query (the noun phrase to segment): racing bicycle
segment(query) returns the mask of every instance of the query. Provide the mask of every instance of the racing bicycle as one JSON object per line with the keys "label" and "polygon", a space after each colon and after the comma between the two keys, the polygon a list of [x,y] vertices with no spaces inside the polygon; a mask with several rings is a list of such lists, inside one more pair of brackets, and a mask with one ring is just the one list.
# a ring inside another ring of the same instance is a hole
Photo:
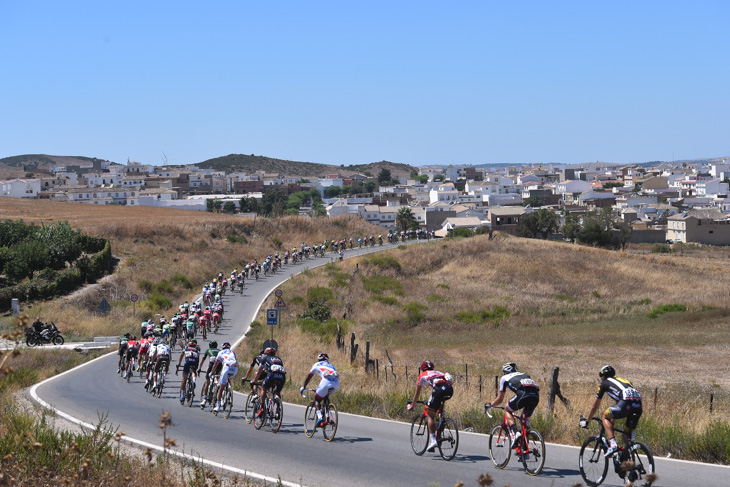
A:
{"label": "racing bicycle", "polygon": [[[187,402],[188,407],[191,407],[193,403],[195,395],[195,384],[193,380],[193,373],[188,373],[185,386],[185,392],[184,401],[181,405]],[[178,375],[179,369],[185,366],[177,365],[176,368],[176,375]]]}
{"label": "racing bicycle", "polygon": [[[588,486],[599,486],[606,478],[610,459],[613,463],[615,472],[625,481],[635,486],[642,486],[647,487],[653,484],[656,478],[654,461],[652,453],[648,446],[640,442],[636,442],[629,437],[625,446],[621,447],[609,457],[604,457],[609,444],[605,434],[605,429],[601,418],[593,417],[601,426],[599,434],[586,439],[581,447],[579,459],[579,466],[582,477]],[[615,428],[615,432],[627,434],[627,432]]]}
{"label": "racing bicycle", "polygon": [[[217,400],[217,396],[218,388],[223,387],[222,394],[221,392],[220,411],[215,411],[214,405],[212,411],[216,417],[221,410],[227,420],[229,418],[232,411],[233,401],[233,394],[230,377],[225,386],[221,386],[217,380],[215,381],[216,387],[214,388],[215,396],[211,396],[210,391],[208,396],[211,404],[215,404]],[[211,383],[211,388],[214,386]]]}
{"label": "racing bicycle", "polygon": [[[334,438],[337,430],[338,422],[338,414],[336,406],[330,402],[330,394],[332,390],[331,388],[325,398],[320,401],[322,416],[323,420],[320,424],[316,412],[315,400],[310,401],[305,411],[304,425],[305,429],[305,435],[310,438],[314,436],[317,428],[321,428],[325,440],[329,442]],[[301,396],[306,397],[305,391],[315,393],[315,389],[305,389]]]}
{"label": "racing bicycle", "polygon": [[[533,476],[537,475],[542,471],[545,461],[545,444],[541,434],[537,430],[525,428],[526,418],[522,414],[518,418],[521,424],[521,436],[515,448],[515,454],[522,463],[526,473]],[[511,447],[510,426],[505,415],[501,424],[493,428],[489,440],[489,452],[492,463],[499,469],[505,468],[509,461],[513,448]],[[485,405],[485,412],[492,419],[491,409],[505,409],[504,407],[490,406]]]}
{"label": "racing bicycle", "polygon": [[[459,441],[458,429],[455,421],[449,417],[445,417],[445,412],[443,410],[437,410],[436,425],[436,437],[440,454],[444,460],[449,461],[453,459],[457,453]],[[424,454],[428,445],[429,437],[427,407],[425,401],[417,401],[418,404],[424,405],[423,413],[414,417],[411,423],[410,438],[412,448],[415,454],[419,456]],[[412,404],[409,399],[408,404]]]}

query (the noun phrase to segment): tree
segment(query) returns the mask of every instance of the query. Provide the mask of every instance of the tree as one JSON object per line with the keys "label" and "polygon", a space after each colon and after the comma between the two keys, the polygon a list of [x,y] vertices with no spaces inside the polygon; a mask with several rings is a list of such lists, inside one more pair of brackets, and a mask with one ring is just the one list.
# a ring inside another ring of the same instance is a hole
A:
{"label": "tree", "polygon": [[236,206],[234,202],[230,201],[229,201],[224,204],[223,208],[223,212],[231,214],[236,212]]}
{"label": "tree", "polygon": [[397,211],[396,218],[396,225],[403,231],[408,230],[411,226],[412,222],[416,221],[416,219],[411,208],[406,206],[404,206]]}
{"label": "tree", "polygon": [[330,186],[324,189],[324,194],[326,198],[334,198],[338,196],[342,193],[343,190],[344,189],[338,186]]}
{"label": "tree", "polygon": [[419,181],[420,184],[425,184],[427,183],[429,179],[428,175],[424,174],[420,175],[419,175],[414,178],[415,180]]}
{"label": "tree", "polygon": [[436,182],[442,182],[445,180],[445,176],[442,174],[438,174],[433,177],[433,181]]}
{"label": "tree", "polygon": [[376,182],[372,181],[366,181],[364,185],[367,193],[373,193],[375,190],[377,186]]}
{"label": "tree", "polygon": [[222,206],[222,202],[220,200],[214,199],[206,199],[206,210],[210,212],[219,212]]}
{"label": "tree", "polygon": [[390,181],[391,181],[392,177],[391,175],[391,171],[385,168],[382,168],[377,177],[378,181],[381,185],[383,185]]}
{"label": "tree", "polygon": [[544,201],[537,195],[531,195],[531,196],[524,200],[523,202],[523,206],[529,206],[531,207],[536,208],[540,207],[544,205]]}
{"label": "tree", "polygon": [[544,208],[521,217],[516,227],[515,232],[517,236],[529,238],[538,238],[547,239],[549,234],[557,232],[559,225],[559,217],[555,212],[546,208]]}
{"label": "tree", "polygon": [[317,217],[326,216],[326,209],[323,203],[321,201],[313,204],[312,209],[312,213],[314,217]]}
{"label": "tree", "polygon": [[565,219],[565,223],[562,230],[563,236],[568,239],[573,243],[574,243],[579,233],[582,229],[579,216],[574,214],[568,214]]}
{"label": "tree", "polygon": [[272,191],[268,191],[264,193],[262,200],[260,213],[266,216],[274,217],[283,215],[286,207],[287,197],[280,189],[277,189]]}

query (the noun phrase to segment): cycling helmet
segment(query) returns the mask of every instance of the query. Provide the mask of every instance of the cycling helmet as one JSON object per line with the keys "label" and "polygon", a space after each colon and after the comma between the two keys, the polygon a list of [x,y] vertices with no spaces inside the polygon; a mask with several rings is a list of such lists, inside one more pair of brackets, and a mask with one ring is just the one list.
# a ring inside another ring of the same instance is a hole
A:
{"label": "cycling helmet", "polygon": [[328,360],[328,354],[326,353],[320,353],[317,358],[318,361],[321,361]]}
{"label": "cycling helmet", "polygon": [[428,360],[421,362],[419,369],[422,371],[431,370],[435,369],[434,368],[434,366],[432,362]]}
{"label": "cycling helmet", "polygon": [[190,342],[194,345],[197,346],[197,339],[194,339]]}
{"label": "cycling helmet", "polygon": [[514,363],[506,363],[502,366],[502,370],[504,374],[508,374],[519,371],[518,370],[517,365]]}
{"label": "cycling helmet", "polygon": [[192,342],[189,342],[187,345],[188,348],[195,348],[196,346],[196,344]]}
{"label": "cycling helmet", "polygon": [[276,353],[276,349],[272,347],[268,347],[264,350],[264,354],[267,355],[273,355]]}
{"label": "cycling helmet", "polygon": [[230,349],[231,346],[229,342],[224,342],[222,346],[222,349]]}
{"label": "cycling helmet", "polygon": [[209,347],[212,348],[217,348],[217,341],[212,341],[209,343]]}
{"label": "cycling helmet", "polygon": [[130,338],[130,340],[134,341],[135,339],[136,341],[136,337],[135,335],[131,335]]}
{"label": "cycling helmet", "polygon": [[610,365],[605,365],[600,369],[599,373],[599,377],[603,379],[603,378],[607,378],[614,377],[615,375],[615,369]]}
{"label": "cycling helmet", "polygon": [[125,333],[124,336],[126,338],[128,338],[132,335],[129,333]]}

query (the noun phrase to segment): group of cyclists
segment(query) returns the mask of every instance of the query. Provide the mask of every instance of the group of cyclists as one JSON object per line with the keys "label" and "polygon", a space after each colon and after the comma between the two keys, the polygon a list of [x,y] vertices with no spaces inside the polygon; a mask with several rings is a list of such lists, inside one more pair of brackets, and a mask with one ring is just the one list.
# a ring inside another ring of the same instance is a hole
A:
{"label": "group of cyclists", "polygon": [[[626,418],[624,442],[635,437],[635,431],[642,413],[642,396],[628,380],[616,377],[615,369],[610,365],[604,365],[598,373],[600,381],[596,395],[587,417],[591,419],[598,409],[605,394],[615,401],[614,405],[608,408],[602,413],[601,420],[606,432],[608,442],[604,457],[612,457],[619,449],[614,432],[614,421]],[[510,427],[511,448],[516,449],[520,443],[521,431],[515,420],[515,414],[519,412],[520,421],[529,429],[531,417],[539,402],[539,386],[528,374],[518,371],[517,365],[513,362],[503,364],[497,395],[491,402],[485,403],[485,411],[504,402],[508,388],[514,395],[505,405],[505,420]],[[445,402],[453,396],[453,379],[451,374],[435,370],[432,362],[426,359],[419,367],[420,373],[416,381],[416,388],[413,399],[406,407],[410,411],[418,400],[424,384],[432,388],[430,397],[426,403],[426,411],[428,418],[429,439],[427,451],[434,451],[437,445],[435,416],[443,409]],[[587,428],[589,420],[581,416],[579,423],[580,428]]]}

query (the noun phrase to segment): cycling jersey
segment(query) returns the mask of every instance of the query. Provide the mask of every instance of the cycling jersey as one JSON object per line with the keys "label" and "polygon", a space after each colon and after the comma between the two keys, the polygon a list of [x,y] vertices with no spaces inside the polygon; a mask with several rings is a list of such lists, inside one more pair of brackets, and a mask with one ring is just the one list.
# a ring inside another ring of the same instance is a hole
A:
{"label": "cycling jersey", "polygon": [[603,380],[600,385],[597,392],[596,397],[601,399],[605,392],[610,397],[616,401],[622,401],[641,402],[642,398],[638,391],[634,389],[631,383],[627,380],[616,377],[611,377]]}
{"label": "cycling jersey", "polygon": [[526,374],[518,372],[514,372],[505,375],[501,378],[499,388],[500,391],[505,391],[508,387],[513,393],[532,392],[539,392],[539,385]]}
{"label": "cycling jersey", "polygon": [[318,374],[322,379],[335,380],[339,380],[339,375],[334,366],[327,360],[323,360],[314,364],[310,371],[310,375]]}
{"label": "cycling jersey", "polygon": [[214,361],[215,364],[222,363],[223,365],[220,376],[220,384],[225,387],[230,379],[235,376],[238,370],[238,362],[234,352],[229,349],[224,349],[218,353]]}
{"label": "cycling jersey", "polygon": [[166,344],[163,343],[156,346],[156,353],[158,358],[168,357],[168,360],[171,355],[171,348]]}
{"label": "cycling jersey", "polygon": [[444,373],[439,371],[433,370],[427,370],[420,373],[417,379],[417,386],[422,386],[424,383],[432,387],[433,387],[445,384],[451,385],[452,381],[447,380]]}

